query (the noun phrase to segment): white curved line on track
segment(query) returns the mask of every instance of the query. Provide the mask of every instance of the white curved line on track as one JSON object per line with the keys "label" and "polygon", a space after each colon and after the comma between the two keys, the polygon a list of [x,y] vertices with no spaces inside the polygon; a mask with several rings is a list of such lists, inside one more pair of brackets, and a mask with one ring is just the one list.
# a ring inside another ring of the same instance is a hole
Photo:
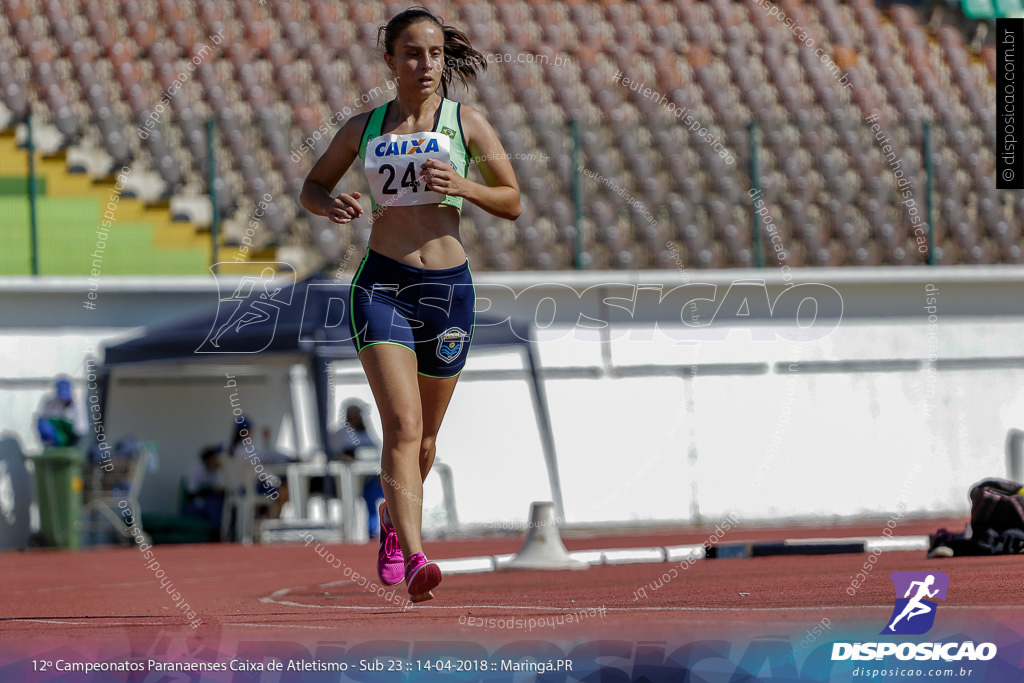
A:
{"label": "white curved line on track", "polygon": [[[405,611],[439,610],[464,610],[479,609],[517,611],[579,612],[586,610],[603,610],[607,612],[771,612],[837,610],[865,610],[874,609],[891,611],[894,604],[862,605],[857,606],[843,605],[790,606],[770,607],[722,607],[664,606],[608,607],[597,605],[592,606],[577,604],[568,606],[475,604],[453,605],[439,605],[422,604],[406,607],[407,603],[400,605],[385,602],[371,605],[336,605],[301,603],[283,598],[292,591],[309,588],[307,586],[296,586],[279,589],[268,596],[260,598],[260,602],[285,606],[318,609],[373,611],[389,608]],[[942,610],[969,610],[998,611],[1015,610],[1024,611],[1024,605],[943,605]],[[351,579],[318,584],[319,588],[351,583]]]}

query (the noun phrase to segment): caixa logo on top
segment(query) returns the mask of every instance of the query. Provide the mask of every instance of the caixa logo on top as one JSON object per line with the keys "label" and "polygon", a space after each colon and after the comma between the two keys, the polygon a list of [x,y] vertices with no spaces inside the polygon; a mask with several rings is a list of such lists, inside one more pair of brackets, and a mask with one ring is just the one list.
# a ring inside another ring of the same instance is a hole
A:
{"label": "caixa logo on top", "polygon": [[[928,632],[934,625],[939,603],[946,599],[949,586],[949,577],[941,572],[895,572],[890,575],[896,595],[892,613],[880,635],[903,636],[921,635]],[[835,661],[848,660],[864,661],[869,660],[881,660],[891,657],[904,661],[989,661],[997,655],[997,646],[992,643],[976,644],[972,641],[955,642],[837,642],[833,644],[831,660]]]}

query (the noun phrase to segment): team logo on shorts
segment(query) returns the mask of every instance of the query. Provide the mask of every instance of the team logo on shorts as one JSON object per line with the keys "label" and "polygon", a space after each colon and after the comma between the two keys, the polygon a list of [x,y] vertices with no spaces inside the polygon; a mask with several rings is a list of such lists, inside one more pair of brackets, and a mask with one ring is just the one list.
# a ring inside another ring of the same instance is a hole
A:
{"label": "team logo on shorts", "polygon": [[897,596],[891,619],[881,634],[919,635],[928,631],[933,625],[937,608],[936,600],[945,600],[949,585],[949,577],[941,572],[894,572],[891,576]]}
{"label": "team logo on shorts", "polygon": [[437,356],[446,363],[451,363],[457,359],[461,353],[465,345],[469,340],[469,334],[460,328],[456,327],[452,327],[447,329],[439,335],[438,339]]}

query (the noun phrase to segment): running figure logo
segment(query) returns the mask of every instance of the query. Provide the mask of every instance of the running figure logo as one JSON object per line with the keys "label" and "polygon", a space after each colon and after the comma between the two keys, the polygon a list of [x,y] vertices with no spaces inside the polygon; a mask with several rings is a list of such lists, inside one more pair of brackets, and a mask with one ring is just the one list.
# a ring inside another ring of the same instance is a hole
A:
{"label": "running figure logo", "polygon": [[945,600],[949,584],[949,577],[941,572],[898,572],[890,574],[897,596],[892,615],[888,624],[881,634],[917,635],[925,633],[933,627],[937,606],[936,600]]}
{"label": "running figure logo", "polygon": [[[218,310],[210,331],[195,353],[257,353],[269,347],[273,340],[281,308],[290,305],[296,273],[286,263],[244,264],[265,266],[258,276],[249,275],[233,276],[223,271],[233,263],[220,263],[221,270],[217,275],[219,288],[224,285],[218,304]],[[225,298],[223,294],[229,287],[232,293]]]}

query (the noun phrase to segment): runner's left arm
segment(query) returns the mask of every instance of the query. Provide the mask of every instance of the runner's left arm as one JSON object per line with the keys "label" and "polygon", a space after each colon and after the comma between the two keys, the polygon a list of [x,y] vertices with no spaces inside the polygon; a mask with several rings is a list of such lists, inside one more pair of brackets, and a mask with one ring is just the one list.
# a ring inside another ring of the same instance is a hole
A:
{"label": "runner's left arm", "polygon": [[421,173],[431,190],[448,195],[462,197],[495,216],[514,221],[522,212],[519,187],[509,159],[494,130],[480,112],[466,105],[461,105],[462,123],[471,161],[475,161],[486,184],[481,184],[459,175],[448,165],[436,160],[428,160],[421,165]]}

